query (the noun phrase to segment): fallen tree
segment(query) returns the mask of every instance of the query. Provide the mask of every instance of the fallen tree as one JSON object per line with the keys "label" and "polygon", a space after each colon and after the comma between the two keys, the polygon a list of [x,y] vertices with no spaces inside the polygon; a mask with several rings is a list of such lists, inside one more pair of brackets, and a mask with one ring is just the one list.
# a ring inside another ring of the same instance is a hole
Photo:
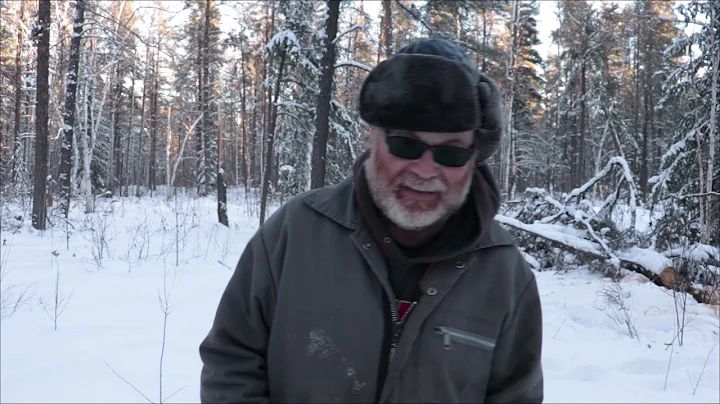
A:
{"label": "fallen tree", "polygon": [[[622,157],[613,157],[604,169],[588,182],[557,199],[543,189],[529,188],[521,201],[515,201],[504,215],[498,215],[496,219],[518,237],[529,262],[537,271],[557,266],[557,262],[552,256],[556,248],[565,253],[571,253],[574,259],[586,263],[603,265],[603,271],[611,276],[618,276],[625,270],[641,274],[657,285],[677,291],[690,293],[698,303],[718,304],[720,287],[720,248],[697,243],[688,243],[657,251],[652,226],[645,228],[638,225],[638,203],[635,184],[627,164]],[[616,174],[616,190],[598,207],[584,196],[603,180],[607,182],[612,174]],[[628,200],[626,205],[629,211],[623,212],[618,203],[624,189]],[[628,213],[631,220],[625,220]]]}

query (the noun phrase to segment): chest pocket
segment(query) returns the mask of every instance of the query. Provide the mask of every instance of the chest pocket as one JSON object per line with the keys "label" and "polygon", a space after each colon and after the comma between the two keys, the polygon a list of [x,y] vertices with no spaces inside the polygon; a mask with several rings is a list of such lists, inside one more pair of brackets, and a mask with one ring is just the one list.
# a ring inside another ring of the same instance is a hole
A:
{"label": "chest pocket", "polygon": [[499,328],[493,321],[448,310],[438,309],[427,321],[422,336],[422,346],[418,353],[417,374],[418,390],[422,391],[420,396],[430,401],[444,402],[461,401],[476,401],[480,396],[484,396],[490,376],[493,355],[496,348]]}
{"label": "chest pocket", "polygon": [[496,345],[496,340],[485,337],[484,336],[460,329],[444,326],[437,326],[436,331],[443,335],[443,346],[445,350],[451,350],[453,346],[453,343],[459,343],[469,345],[480,349],[493,350]]}

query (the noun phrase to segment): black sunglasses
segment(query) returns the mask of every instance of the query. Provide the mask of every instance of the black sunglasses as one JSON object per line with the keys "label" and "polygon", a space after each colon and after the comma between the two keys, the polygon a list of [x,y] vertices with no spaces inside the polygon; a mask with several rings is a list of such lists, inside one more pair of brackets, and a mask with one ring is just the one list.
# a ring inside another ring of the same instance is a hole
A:
{"label": "black sunglasses", "polygon": [[431,150],[435,162],[442,165],[450,167],[462,167],[469,161],[473,154],[473,149],[446,145],[430,146],[419,140],[409,137],[389,135],[385,137],[390,153],[395,156],[403,159],[416,160],[420,158],[427,150]]}

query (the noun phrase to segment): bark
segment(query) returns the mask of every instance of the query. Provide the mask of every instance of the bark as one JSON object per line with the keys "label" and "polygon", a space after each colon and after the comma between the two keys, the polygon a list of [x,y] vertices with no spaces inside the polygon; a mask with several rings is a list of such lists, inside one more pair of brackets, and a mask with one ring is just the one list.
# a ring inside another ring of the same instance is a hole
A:
{"label": "bark", "polygon": [[[258,158],[258,176],[260,183],[264,185],[265,175],[267,174],[263,167],[272,167],[272,165],[264,161],[267,145],[270,141],[267,137],[266,131],[269,131],[272,108],[272,95],[270,85],[265,92],[261,83],[256,91],[261,93],[262,102],[260,116],[261,123],[264,130],[260,132],[260,139],[255,135],[256,155]],[[269,42],[272,33],[275,29],[276,2],[267,2],[266,11],[266,15],[268,22],[265,26],[265,43]],[[269,63],[267,59],[263,57],[262,72],[262,83],[269,79]]]}
{"label": "bark", "polygon": [[37,49],[36,124],[35,143],[35,159],[34,182],[32,214],[32,224],[35,229],[46,230],[46,198],[48,170],[48,120],[49,96],[50,27],[51,0],[40,0],[38,6]]}
{"label": "bark", "polygon": [[153,82],[153,88],[151,92],[151,109],[150,113],[151,129],[151,148],[149,162],[149,169],[148,184],[151,197],[156,189],[156,181],[157,139],[158,117],[158,106],[159,74],[158,70],[159,66],[159,56],[156,51],[154,55]]}
{"label": "bark", "polygon": [[[587,96],[587,61],[583,56],[581,68],[580,111],[580,121],[578,137],[578,148],[576,157],[577,159],[577,166],[574,186],[579,186],[585,177],[585,134],[586,130],[588,113],[587,108],[587,104],[585,100]],[[588,46],[586,37],[582,52],[586,55]]]}
{"label": "bark", "polygon": [[239,158],[238,154],[239,148],[239,139],[236,128],[235,107],[234,109],[235,92],[238,70],[237,61],[233,65],[232,77],[230,79],[231,86],[230,93],[230,99],[233,100],[230,109],[230,131],[232,138],[232,146],[231,153],[232,161],[233,183],[236,188],[239,184]]}
{"label": "bark", "polygon": [[[218,219],[220,223],[226,226],[229,226],[227,210],[227,191],[225,182],[223,150],[223,125],[222,104],[221,100],[218,100],[218,153],[216,178],[217,186],[217,207]],[[222,84],[222,80],[220,80],[220,89],[219,94],[223,94]]]}
{"label": "bark", "polygon": [[63,114],[63,125],[61,149],[59,177],[59,197],[61,214],[67,218],[69,213],[70,200],[72,195],[72,186],[71,182],[74,163],[74,137],[76,110],[76,103],[80,45],[82,26],[84,19],[84,5],[82,0],[79,0],[76,4],[76,13],[75,13],[73,34],[70,47],[68,74],[65,93],[65,104]]}
{"label": "bark", "polygon": [[[138,149],[138,163],[134,164],[133,175],[133,181],[136,186],[136,197],[140,197],[141,193],[142,178],[144,178],[144,162],[145,160],[143,150],[143,137],[145,125],[145,107],[147,95],[150,60],[150,47],[147,45],[145,64],[145,71],[143,77],[143,90],[141,104],[141,117],[137,147]],[[136,164],[140,165],[139,170]]]}
{"label": "bark", "polygon": [[209,45],[210,13],[210,4],[211,0],[205,0],[205,7],[204,16],[205,18],[203,35],[202,80],[202,101],[203,121],[203,157],[204,161],[203,168],[203,175],[204,185],[201,195],[208,195],[210,191],[211,175],[212,168],[211,163],[209,125],[210,127],[210,108],[209,101],[210,95],[209,88],[210,84],[209,77],[210,67],[209,54],[210,50]]}
{"label": "bark", "polygon": [[246,192],[249,184],[249,171],[247,153],[247,138],[248,134],[246,130],[248,117],[247,119],[246,86],[246,79],[247,73],[245,61],[245,55],[242,41],[240,44],[241,54],[241,72],[242,76],[241,89],[241,131],[242,135],[241,148],[242,174]]}
{"label": "bark", "polygon": [[263,181],[261,194],[260,213],[260,225],[264,224],[267,207],[270,183],[270,172],[273,166],[274,148],[274,135],[277,117],[277,102],[279,98],[286,58],[286,51],[282,50],[281,52],[277,79],[275,87],[275,93],[271,103],[272,107],[270,108],[271,118],[269,123],[268,136],[268,143],[266,151],[267,155],[265,161],[266,165],[265,170],[265,175],[263,175]]}
{"label": "bark", "polygon": [[[716,7],[710,6],[710,20],[711,22],[709,32],[710,38],[710,49],[713,49],[711,86],[709,130],[709,144],[707,168],[706,188],[705,192],[709,193],[713,192],[713,179],[715,171],[715,156],[718,134],[717,121],[718,99],[718,69],[720,69],[720,54],[719,47],[716,41],[718,35],[717,31],[720,25],[717,21],[720,16],[715,15]],[[719,227],[715,221],[715,217],[720,215],[716,206],[720,205],[718,198],[707,198],[707,226],[705,227],[704,238],[706,243],[711,243],[711,231],[713,226]],[[702,192],[702,184],[699,191]],[[717,234],[715,237],[720,238]]]}
{"label": "bark", "polygon": [[340,0],[330,0],[327,2],[328,12],[328,17],[325,25],[326,29],[326,34],[324,38],[324,51],[321,63],[322,65],[322,71],[320,81],[320,90],[316,110],[316,130],[314,138],[312,160],[311,189],[318,188],[325,186],[326,162],[327,146],[329,134],[330,114],[333,91],[334,76],[335,46],[334,41],[337,35],[340,6]]}
{"label": "bark", "polygon": [[[129,97],[130,103],[130,112],[128,120],[128,127],[125,151],[122,159],[122,163],[123,172],[120,178],[120,188],[123,196],[129,196],[128,184],[129,170],[128,163],[130,155],[130,150],[132,135],[133,120],[135,108],[135,97],[134,93],[135,79],[134,65],[131,69],[131,88]],[[125,187],[124,191],[121,190]]]}
{"label": "bark", "polygon": [[112,150],[113,170],[111,178],[111,189],[114,196],[120,192],[122,170],[122,160],[123,156],[122,147],[121,122],[122,122],[124,98],[122,86],[122,79],[123,75],[120,69],[120,64],[118,64],[118,70],[116,76],[117,81],[115,87],[115,93],[113,97],[113,145]]}
{"label": "bark", "polygon": [[381,41],[384,51],[386,59],[392,56],[393,51],[392,20],[392,0],[383,0],[383,12],[381,32]]}
{"label": "bark", "polygon": [[507,69],[508,91],[507,111],[508,115],[507,120],[508,139],[506,153],[503,163],[505,166],[503,173],[503,190],[510,199],[514,199],[514,192],[516,177],[515,137],[514,122],[514,116],[515,82],[516,54],[518,37],[519,15],[519,9],[518,0],[513,1],[511,28],[511,34],[508,65]]}
{"label": "bark", "polygon": [[[172,169],[170,169],[170,157],[169,152],[167,157],[168,173],[167,199],[170,200],[174,193],[174,184],[176,179],[179,166],[183,156],[186,145],[188,140],[194,132],[198,124],[202,118],[202,113],[195,120],[184,136],[173,164]],[[168,138],[170,138],[171,134],[170,118],[168,118]]]}
{"label": "bark", "polygon": [[[22,67],[21,63],[23,36],[23,31],[19,26],[18,28],[15,63],[15,99],[14,122],[13,145],[13,150],[11,170],[11,182],[14,183],[17,179],[17,166],[18,150],[20,146],[21,103],[23,83],[22,76]],[[20,21],[24,20],[25,3],[23,0],[20,4]]]}
{"label": "bark", "polygon": [[86,199],[85,213],[90,213],[94,211],[94,207],[92,203],[91,165],[92,153],[92,137],[94,123],[92,105],[93,105],[92,88],[92,79],[86,81],[84,93],[86,97],[85,102],[85,133],[82,137],[82,159],[83,169],[81,183],[81,189]]}

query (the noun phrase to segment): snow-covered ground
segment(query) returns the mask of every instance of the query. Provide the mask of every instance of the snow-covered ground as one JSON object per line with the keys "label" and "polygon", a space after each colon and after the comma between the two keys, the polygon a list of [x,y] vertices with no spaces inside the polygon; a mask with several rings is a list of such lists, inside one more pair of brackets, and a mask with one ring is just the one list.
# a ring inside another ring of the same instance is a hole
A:
{"label": "snow-covered ground", "polygon": [[[161,402],[198,402],[200,362],[197,348],[210,326],[218,300],[246,243],[257,227],[257,205],[236,193],[229,194],[230,229],[217,224],[214,200],[178,198],[178,202],[165,202],[162,198],[148,199],[98,200],[97,213],[85,215],[78,209],[71,212],[72,229],[56,218],[55,227],[42,233],[31,228],[27,219],[18,233],[1,232],[1,248],[3,318],[1,323],[0,402]],[[537,272],[543,307],[546,402],[668,402],[718,402],[720,397],[719,320],[714,310],[687,299],[682,347],[677,340],[676,300],[667,290],[629,278],[615,284],[583,269],[565,273]],[[3,206],[3,226],[12,225],[14,208]],[[626,310],[608,304],[608,296],[620,296]],[[11,304],[24,292],[29,299],[14,312]],[[162,382],[159,376],[162,356]]]}

